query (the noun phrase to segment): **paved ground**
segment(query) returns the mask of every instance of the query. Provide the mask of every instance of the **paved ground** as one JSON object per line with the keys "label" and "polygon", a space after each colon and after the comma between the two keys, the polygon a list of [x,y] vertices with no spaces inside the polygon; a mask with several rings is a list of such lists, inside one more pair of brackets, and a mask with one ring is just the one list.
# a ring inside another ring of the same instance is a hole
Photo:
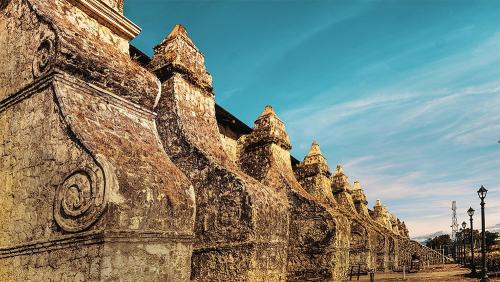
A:
{"label": "paved ground", "polygon": [[[403,279],[403,273],[375,273],[375,281],[443,281],[474,281],[478,282],[479,279],[468,278],[464,276],[471,271],[465,268],[461,268],[459,265],[451,264],[450,265],[431,267],[427,269],[419,271],[418,273],[412,273],[406,274],[406,279]],[[365,275],[360,277],[360,281],[369,281],[369,276]],[[500,281],[500,275],[498,278],[490,277],[490,281]],[[353,277],[353,280],[356,281],[357,277]]]}

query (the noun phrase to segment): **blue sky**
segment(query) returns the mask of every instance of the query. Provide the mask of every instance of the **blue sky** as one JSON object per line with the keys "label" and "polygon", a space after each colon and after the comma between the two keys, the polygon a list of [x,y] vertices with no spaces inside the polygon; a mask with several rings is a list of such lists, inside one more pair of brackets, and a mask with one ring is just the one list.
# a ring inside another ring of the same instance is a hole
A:
{"label": "blue sky", "polygon": [[[266,105],[270,104],[286,124],[293,146],[292,153],[300,160],[306,154],[313,139],[318,140],[331,168],[342,162],[351,181],[359,180],[364,188],[371,207],[378,198],[394,213],[406,222],[413,236],[451,229],[451,200],[457,200],[459,222],[466,219],[465,212],[471,204],[479,212],[477,190],[482,183],[489,189],[487,200],[487,225],[500,224],[500,94],[500,1],[313,1],[168,1],[126,0],[124,14],[144,30],[132,43],[151,56],[153,47],[167,35],[176,23],[184,24],[194,42],[205,55],[207,66],[213,77],[217,102],[250,125]],[[475,218],[478,227],[480,218],[477,212]]]}

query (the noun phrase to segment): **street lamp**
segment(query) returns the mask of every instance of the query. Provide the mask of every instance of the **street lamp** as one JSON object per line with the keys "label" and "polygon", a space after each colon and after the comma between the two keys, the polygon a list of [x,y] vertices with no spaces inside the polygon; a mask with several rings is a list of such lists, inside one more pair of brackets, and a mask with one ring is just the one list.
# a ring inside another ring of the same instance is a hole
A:
{"label": "street lamp", "polygon": [[484,200],[486,196],[488,190],[482,185],[478,191],[477,192],[479,197],[481,201],[480,206],[481,204],[481,208],[482,230],[482,242],[481,246],[482,260],[482,277],[480,281],[481,282],[488,282],[490,281],[487,275],[486,260],[486,256],[485,235],[485,207],[484,209],[485,204]]}
{"label": "street lamp", "polygon": [[459,248],[459,263],[462,264],[463,264],[463,256],[464,250],[462,248],[462,244],[459,242],[464,240],[462,238],[463,234],[463,229],[461,226],[457,235],[458,237],[458,239],[457,240]]}
{"label": "street lamp", "polygon": [[473,228],[473,218],[474,212],[475,210],[471,207],[470,207],[467,212],[470,218],[470,239],[471,257],[471,274],[473,275],[477,274],[476,273],[474,258],[474,247]]}
{"label": "street lamp", "polygon": [[465,221],[463,221],[462,224],[462,230],[463,228],[462,234],[463,252],[463,265],[466,266],[466,235],[465,233],[466,229],[466,225],[467,225]]}

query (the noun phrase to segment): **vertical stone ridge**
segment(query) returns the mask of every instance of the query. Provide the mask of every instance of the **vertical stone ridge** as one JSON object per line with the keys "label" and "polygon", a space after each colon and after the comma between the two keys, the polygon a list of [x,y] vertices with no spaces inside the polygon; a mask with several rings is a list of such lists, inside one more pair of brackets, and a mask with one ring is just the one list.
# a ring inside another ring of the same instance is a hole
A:
{"label": "vertical stone ridge", "polygon": [[[128,40],[103,23],[99,17],[74,3],[88,4],[87,8],[101,8],[101,13],[109,10],[101,1],[34,0],[0,1],[0,124],[7,125],[0,129],[0,187],[0,198],[8,200],[0,208],[0,281],[43,281],[67,279],[82,281],[115,280],[125,279],[134,280],[165,281],[172,277],[185,282],[189,279],[191,250],[194,242],[195,207],[194,190],[189,180],[167,157],[156,132],[154,116],[151,110],[158,93],[158,79],[150,72],[134,63],[128,55]],[[117,20],[124,19],[112,11]]]}
{"label": "vertical stone ridge", "polygon": [[372,211],[371,215],[374,220],[389,230],[392,231],[392,227],[390,215],[387,209],[381,202],[379,199],[377,199]]}
{"label": "vertical stone ridge", "polygon": [[351,186],[341,166],[332,175],[318,143],[314,141],[309,152],[293,174],[290,162],[291,143],[284,124],[269,105],[255,122],[253,132],[239,140],[241,153],[231,158],[225,153],[215,117],[212,78],[205,65],[205,59],[182,25],[176,25],[155,49],[155,55],[147,70],[129,58],[129,42],[141,29],[123,16],[123,0],[0,0],[0,124],[6,125],[0,132],[0,183],[8,189],[0,189],[1,208],[0,225],[0,280],[50,280],[56,277],[70,277],[74,280],[96,280],[207,281],[275,281],[340,280],[347,272],[347,256],[352,266],[360,262],[368,268],[387,269],[387,261],[409,263],[413,253],[430,262],[441,262],[442,255],[409,239],[407,227],[378,201],[367,219],[366,197],[358,181]]}
{"label": "vertical stone ridge", "polygon": [[360,181],[355,181],[353,187],[352,192],[351,192],[354,204],[358,213],[368,218],[369,216],[369,211],[367,206],[368,202],[367,201],[366,196],[359,182]]}
{"label": "vertical stone ridge", "polygon": [[253,131],[239,139],[239,164],[245,172],[281,193],[289,204],[290,217],[288,250],[287,281],[332,280],[338,281],[346,276],[348,263],[348,245],[349,224],[347,218],[322,203],[320,199],[304,190],[296,179],[291,166],[289,151],[291,147],[288,134],[286,132],[284,123],[279,119],[271,106],[266,106],[263,112],[255,121]]}
{"label": "vertical stone ridge", "polygon": [[195,228],[196,240],[192,258],[191,279],[209,281],[284,281],[286,274],[286,247],[288,235],[288,212],[286,200],[273,189],[258,182],[241,171],[225,152],[220,136],[215,114],[215,103],[212,86],[212,79],[204,64],[204,57],[188,36],[186,29],[177,24],[167,37],[157,46],[149,67],[157,76],[162,84],[161,96],[156,108],[157,116],[156,123],[165,151],[192,181],[195,189],[197,208]]}
{"label": "vertical stone ridge", "polygon": [[356,211],[356,210],[351,193],[351,186],[349,180],[347,176],[344,172],[343,165],[338,164],[332,176],[332,189],[334,196],[340,207],[350,211]]}

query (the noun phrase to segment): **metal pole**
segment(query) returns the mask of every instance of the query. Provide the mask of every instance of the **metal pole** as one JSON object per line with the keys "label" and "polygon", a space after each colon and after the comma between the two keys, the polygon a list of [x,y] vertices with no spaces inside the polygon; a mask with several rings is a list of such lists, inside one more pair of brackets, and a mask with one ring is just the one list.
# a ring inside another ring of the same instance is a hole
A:
{"label": "metal pole", "polygon": [[458,240],[459,255],[459,264],[462,264],[462,247],[459,241]]}
{"label": "metal pole", "polygon": [[486,252],[485,233],[485,207],[484,199],[481,199],[481,208],[482,228],[482,244],[481,248],[482,258],[482,277],[480,281],[481,282],[488,282],[490,281],[487,275],[486,260]]}
{"label": "metal pole", "polygon": [[463,265],[466,266],[466,261],[467,263],[466,256],[466,241],[465,230],[464,228],[462,236],[463,246]]}
{"label": "metal pole", "polygon": [[474,258],[474,246],[473,223],[473,219],[471,215],[470,217],[470,228],[471,226],[470,233],[470,237],[471,255],[471,273],[475,275],[476,273]]}

